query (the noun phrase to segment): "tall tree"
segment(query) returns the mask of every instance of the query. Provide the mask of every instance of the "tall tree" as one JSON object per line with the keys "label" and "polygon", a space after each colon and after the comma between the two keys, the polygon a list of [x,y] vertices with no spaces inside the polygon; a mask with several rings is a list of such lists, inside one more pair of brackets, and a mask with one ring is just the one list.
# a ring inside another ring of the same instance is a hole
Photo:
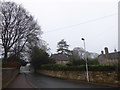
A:
{"label": "tall tree", "polygon": [[40,65],[45,64],[49,64],[54,63],[49,57],[48,53],[46,53],[46,51],[36,46],[32,48],[31,59],[30,61],[32,66],[34,67],[35,71],[40,68]]}
{"label": "tall tree", "polygon": [[44,52],[49,52],[49,47],[48,49],[47,44],[44,40],[40,39],[34,38],[31,37],[26,44],[24,48],[25,48],[23,54],[26,55],[26,59],[30,61],[31,61],[31,56],[33,51],[33,47],[34,49],[35,47],[39,49],[46,51]]}
{"label": "tall tree", "polygon": [[[41,32],[40,27],[34,19],[32,15],[31,15],[22,7],[13,2],[2,2],[1,5],[0,18],[1,16],[0,27],[1,28],[0,31],[1,33],[0,34],[1,38],[0,38],[2,42],[0,42],[3,48],[4,59],[6,59],[10,56],[9,55],[11,52],[17,55],[19,55],[23,50],[23,49],[28,42],[31,42],[35,40],[39,39],[38,36],[39,35],[41,35]],[[31,40],[31,38],[34,38],[34,40]]]}
{"label": "tall tree", "polygon": [[58,47],[57,52],[60,53],[69,55],[70,54],[70,50],[69,49],[68,50],[69,46],[65,40],[63,38],[60,42],[59,40],[57,47]]}

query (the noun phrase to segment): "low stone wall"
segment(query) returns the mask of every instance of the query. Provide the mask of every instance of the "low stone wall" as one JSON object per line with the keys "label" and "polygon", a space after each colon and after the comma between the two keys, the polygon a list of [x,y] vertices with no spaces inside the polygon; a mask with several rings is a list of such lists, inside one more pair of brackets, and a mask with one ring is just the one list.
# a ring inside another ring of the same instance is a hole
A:
{"label": "low stone wall", "polygon": [[19,73],[19,69],[11,68],[2,68],[2,88],[6,88],[15,78],[18,74]]}
{"label": "low stone wall", "polygon": [[[120,84],[120,81],[118,81],[118,73],[114,71],[110,72],[112,71],[89,71],[89,76],[90,82],[99,83],[112,84],[116,85]],[[57,71],[43,70],[38,70],[40,71],[36,71],[39,73],[50,76],[55,77],[66,79],[74,80],[85,81],[86,81],[86,72],[84,71]]]}

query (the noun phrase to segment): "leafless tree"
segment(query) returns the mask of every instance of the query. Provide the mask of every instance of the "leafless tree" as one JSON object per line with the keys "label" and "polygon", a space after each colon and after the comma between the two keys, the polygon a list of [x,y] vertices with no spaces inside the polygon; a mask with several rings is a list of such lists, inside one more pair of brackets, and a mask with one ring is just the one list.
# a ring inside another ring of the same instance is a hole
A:
{"label": "leafless tree", "polygon": [[3,48],[3,51],[4,59],[6,59],[10,56],[9,55],[11,52],[17,55],[19,55],[21,51],[22,53],[24,46],[25,48],[25,45],[29,43],[33,44],[32,43],[36,44],[37,42],[38,40],[39,42],[39,37],[42,33],[40,27],[34,19],[32,15],[30,15],[22,6],[15,4],[17,3],[11,2],[2,2],[1,5],[0,18],[1,16],[0,27],[0,33],[1,31],[0,36],[1,42],[0,42]]}
{"label": "leafless tree", "polygon": [[97,58],[98,56],[98,54],[96,53],[86,51],[81,47],[75,47],[73,50],[73,55],[77,56],[81,59],[84,59],[84,56],[87,56],[87,58]]}

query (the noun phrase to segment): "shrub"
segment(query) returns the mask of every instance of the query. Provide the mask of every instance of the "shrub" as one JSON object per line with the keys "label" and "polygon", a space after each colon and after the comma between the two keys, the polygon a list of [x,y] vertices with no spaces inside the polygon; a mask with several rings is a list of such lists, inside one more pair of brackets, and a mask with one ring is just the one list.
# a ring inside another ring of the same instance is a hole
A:
{"label": "shrub", "polygon": [[88,68],[90,71],[115,71],[115,67],[107,65],[89,65]]}
{"label": "shrub", "polygon": [[[71,66],[69,65],[76,65],[74,66],[78,65],[77,66],[81,65],[85,65],[86,61],[84,59],[80,59],[80,57],[73,55],[71,55],[70,58],[69,63],[67,65]],[[88,65],[98,65],[99,63],[97,58],[93,58],[92,60],[92,58],[88,58],[87,61]]]}
{"label": "shrub", "polygon": [[99,63],[97,58],[92,59],[88,58],[88,65],[99,65]]}
{"label": "shrub", "polygon": [[70,58],[69,63],[66,65],[73,65],[77,66],[81,65],[85,65],[85,60],[81,59],[77,56],[71,55]]}
{"label": "shrub", "polygon": [[[40,68],[42,70],[48,70],[61,71],[85,71],[86,70],[86,66],[85,65],[75,66],[71,66],[56,64],[47,64],[45,65],[41,65]],[[115,67],[106,65],[88,65],[89,72],[90,71],[114,71],[115,69]]]}
{"label": "shrub", "polygon": [[41,67],[38,67],[42,64],[46,64],[50,63],[49,57],[48,53],[44,50],[39,48],[39,47],[36,46],[32,48],[31,57],[31,63],[35,70],[35,71]]}

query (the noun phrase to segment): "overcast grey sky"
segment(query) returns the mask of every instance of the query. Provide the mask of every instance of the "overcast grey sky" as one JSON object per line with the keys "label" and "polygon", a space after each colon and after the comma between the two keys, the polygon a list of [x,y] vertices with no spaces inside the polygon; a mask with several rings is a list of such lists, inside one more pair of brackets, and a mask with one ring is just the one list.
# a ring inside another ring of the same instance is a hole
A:
{"label": "overcast grey sky", "polygon": [[115,48],[118,50],[118,1],[120,0],[4,0],[7,1],[13,1],[19,4],[20,4],[32,14],[38,22],[43,32],[42,39],[46,41],[48,43],[52,53],[55,53],[57,48],[57,41],[58,43],[61,39],[65,39],[70,46],[71,47],[68,48],[72,50],[75,47],[83,47],[83,43],[81,40],[82,37],[84,37],[86,41],[86,45],[87,51],[99,53],[107,46],[109,48],[109,52],[113,52]]}

